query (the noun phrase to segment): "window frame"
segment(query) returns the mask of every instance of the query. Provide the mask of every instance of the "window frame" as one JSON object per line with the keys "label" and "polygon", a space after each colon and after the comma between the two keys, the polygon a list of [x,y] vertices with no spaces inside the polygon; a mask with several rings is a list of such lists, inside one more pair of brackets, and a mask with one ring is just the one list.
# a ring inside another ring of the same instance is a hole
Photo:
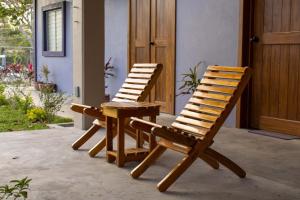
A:
{"label": "window frame", "polygon": [[[42,55],[45,57],[65,57],[66,55],[66,2],[64,1],[62,2],[52,4],[42,7],[42,15],[43,23],[42,25],[43,29],[43,34],[42,32],[43,37],[42,42],[43,40]],[[49,51],[48,48],[48,39],[47,18],[47,12],[54,10],[56,10],[57,9],[62,9],[62,51]]]}

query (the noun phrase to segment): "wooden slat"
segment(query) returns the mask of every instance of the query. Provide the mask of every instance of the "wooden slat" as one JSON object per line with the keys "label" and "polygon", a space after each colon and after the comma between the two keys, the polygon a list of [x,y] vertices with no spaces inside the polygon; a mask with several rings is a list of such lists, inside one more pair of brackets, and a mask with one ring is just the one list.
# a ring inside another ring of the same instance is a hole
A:
{"label": "wooden slat", "polygon": [[213,114],[218,116],[221,115],[222,111],[223,110],[211,108],[205,107],[201,107],[196,105],[190,104],[188,104],[184,107],[187,109],[195,111],[204,113]]}
{"label": "wooden slat", "polygon": [[300,32],[278,32],[274,33],[264,33],[263,36],[263,44],[273,45],[284,44],[300,44]]}
{"label": "wooden slat", "polygon": [[215,122],[213,121],[217,120],[218,117],[210,115],[200,113],[196,112],[194,112],[187,110],[183,110],[180,114],[184,116],[192,117],[197,119],[209,121]]}
{"label": "wooden slat", "polygon": [[269,111],[270,116],[277,117],[279,108],[278,109],[279,99],[279,95],[280,97],[279,90],[280,83],[279,82],[280,80],[279,75],[281,66],[280,65],[281,56],[280,53],[280,46],[278,45],[272,45],[271,58],[271,63],[270,74],[272,78],[270,79],[271,87],[269,88],[270,92]]}
{"label": "wooden slat", "polygon": [[150,79],[152,75],[153,74],[149,74],[135,73],[129,73],[128,76],[130,78],[143,78]]}
{"label": "wooden slat", "polygon": [[229,96],[218,94],[203,92],[196,91],[193,95],[193,96],[203,98],[215,99],[216,100],[228,101],[230,100],[231,96]]}
{"label": "wooden slat", "polygon": [[245,70],[246,69],[242,67],[238,67],[222,66],[208,66],[207,70],[215,71],[219,71],[232,72],[238,72],[243,73]]}
{"label": "wooden slat", "polygon": [[227,104],[227,103],[216,101],[211,100],[207,100],[195,98],[191,98],[189,101],[189,102],[202,105],[206,105],[214,107],[223,108],[225,108]]}
{"label": "wooden slat", "polygon": [[115,102],[134,102],[136,101],[125,99],[117,98],[113,98],[112,101]]}
{"label": "wooden slat", "polygon": [[127,83],[134,83],[143,84],[147,84],[149,81],[149,79],[136,79],[128,78],[124,81]]}
{"label": "wooden slat", "polygon": [[130,89],[121,88],[119,91],[119,92],[131,94],[135,94],[139,95],[144,91],[140,90],[136,90]]}
{"label": "wooden slat", "polygon": [[213,123],[206,122],[202,121],[189,118],[181,116],[180,116],[176,118],[176,121],[179,122],[184,123],[188,125],[192,125],[196,126],[210,129],[213,125]]}
{"label": "wooden slat", "polygon": [[227,79],[231,79],[240,80],[242,78],[242,74],[240,74],[234,73],[236,74],[230,73],[225,73],[213,72],[207,71],[209,72],[205,72],[204,77],[218,78]]}
{"label": "wooden slat", "polygon": [[126,94],[118,93],[114,96],[121,98],[123,98],[132,100],[136,100],[140,97],[139,96]]}
{"label": "wooden slat", "polygon": [[260,114],[264,115],[268,115],[269,111],[269,97],[271,85],[270,84],[270,80],[271,56],[271,50],[272,50],[271,46],[267,45],[263,47],[263,60],[261,72],[261,85],[258,87],[261,87],[261,100],[260,105],[261,109],[260,110]]}
{"label": "wooden slat", "polygon": [[300,136],[300,122],[295,120],[291,120],[275,118],[266,116],[261,116],[260,119],[260,123],[259,128],[266,130],[278,132],[291,134]]}
{"label": "wooden slat", "polygon": [[199,137],[204,136],[205,136],[208,131],[209,130],[207,130],[203,128],[198,128],[185,125],[175,122],[173,124],[172,122],[172,127],[177,128],[181,130],[188,131],[186,132],[196,133],[194,134],[201,136]]}
{"label": "wooden slat", "polygon": [[132,68],[131,71],[133,73],[153,73],[155,70],[155,68]]}
{"label": "wooden slat", "polygon": [[300,101],[297,97],[298,90],[300,81],[300,79],[298,76],[299,65],[299,61],[300,47],[295,45],[291,46],[290,45],[289,65],[289,73],[288,78],[289,76],[288,89],[288,103],[287,112],[288,116],[287,117],[288,120],[297,120],[297,106],[300,102]]}
{"label": "wooden slat", "polygon": [[130,84],[126,84],[126,83],[122,85],[123,88],[138,89],[144,90],[143,89],[147,86],[145,85]]}
{"label": "wooden slat", "polygon": [[209,79],[203,78],[201,81],[202,84],[206,84],[217,85],[224,86],[235,87],[239,84],[238,83],[237,81],[227,81],[223,80]]}
{"label": "wooden slat", "polygon": [[157,66],[157,64],[149,63],[137,63],[139,64],[134,64],[133,67],[142,68],[156,68]]}
{"label": "wooden slat", "polygon": [[205,85],[199,85],[197,88],[197,90],[203,91],[207,91],[216,92],[220,93],[233,94],[235,90],[234,88],[224,87],[209,86]]}

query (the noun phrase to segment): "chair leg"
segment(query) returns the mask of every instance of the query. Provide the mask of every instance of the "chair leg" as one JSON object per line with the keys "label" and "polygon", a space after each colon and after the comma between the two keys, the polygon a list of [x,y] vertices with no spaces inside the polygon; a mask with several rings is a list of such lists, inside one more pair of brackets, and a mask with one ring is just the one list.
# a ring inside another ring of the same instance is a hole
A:
{"label": "chair leg", "polygon": [[197,145],[190,151],[188,155],[183,158],[181,162],[174,167],[162,180],[158,183],[157,188],[160,192],[164,192],[181,176],[191,165],[199,156],[201,153],[199,145]]}
{"label": "chair leg", "polygon": [[[89,150],[89,156],[91,157],[95,157],[104,147],[105,149],[106,143],[106,137],[105,137],[97,143],[94,147]],[[113,130],[113,139],[117,134],[116,130]]]}
{"label": "chair leg", "polygon": [[213,168],[215,169],[219,169],[219,165],[218,161],[217,161],[213,158],[205,154],[202,154],[198,157],[204,161]]}
{"label": "chair leg", "polygon": [[240,167],[235,163],[223,155],[216,151],[210,148],[207,148],[204,153],[215,159],[234,173],[241,178],[244,178],[246,176],[246,172]]}
{"label": "chair leg", "polygon": [[72,144],[72,148],[75,150],[77,150],[87,141],[101,128],[100,126],[93,124],[95,125],[92,125],[90,129],[85,132],[79,139]]}
{"label": "chair leg", "polygon": [[133,178],[137,178],[146,171],[155,160],[159,157],[166,151],[166,147],[160,146],[162,145],[157,145],[151,153],[138,165],[135,169],[131,171],[131,175]]}

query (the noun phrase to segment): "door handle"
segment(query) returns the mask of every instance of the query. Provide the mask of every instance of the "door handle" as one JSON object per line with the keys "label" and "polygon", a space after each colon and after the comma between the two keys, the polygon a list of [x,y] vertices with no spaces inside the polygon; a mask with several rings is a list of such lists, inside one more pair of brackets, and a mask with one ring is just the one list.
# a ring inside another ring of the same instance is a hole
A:
{"label": "door handle", "polygon": [[155,45],[155,42],[150,42],[150,45]]}
{"label": "door handle", "polygon": [[256,36],[254,36],[250,38],[249,41],[251,42],[255,42],[255,43],[259,42],[259,38]]}

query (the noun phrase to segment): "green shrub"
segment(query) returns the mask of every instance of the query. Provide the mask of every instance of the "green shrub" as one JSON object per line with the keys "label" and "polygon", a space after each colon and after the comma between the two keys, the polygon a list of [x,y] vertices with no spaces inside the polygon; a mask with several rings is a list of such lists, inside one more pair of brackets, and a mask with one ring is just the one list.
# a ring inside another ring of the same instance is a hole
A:
{"label": "green shrub", "polygon": [[42,106],[46,113],[47,119],[48,122],[52,122],[56,113],[60,110],[66,99],[66,98],[63,93],[59,92],[55,93],[54,94],[53,89],[49,88],[45,87],[47,88],[42,89],[40,94],[39,97],[42,104]]}
{"label": "green shrub", "polygon": [[13,108],[21,110],[23,113],[27,113],[27,111],[33,107],[33,100],[31,96],[29,95],[23,95],[23,99],[21,96],[22,95],[15,95],[10,98],[9,99],[8,101]]}
{"label": "green shrub", "polygon": [[0,85],[0,94],[4,94],[5,89],[5,85],[1,84]]}
{"label": "green shrub", "polygon": [[0,84],[0,106],[5,105],[9,104],[8,103],[8,102],[5,95],[4,94],[5,89],[5,85]]}
{"label": "green shrub", "polygon": [[35,107],[37,108],[33,108],[29,110],[28,111],[26,115],[29,121],[34,122],[42,122],[46,121],[47,117],[46,112],[43,108]]}
{"label": "green shrub", "polygon": [[8,102],[5,96],[4,95],[0,95],[0,106],[7,105],[8,103]]}

